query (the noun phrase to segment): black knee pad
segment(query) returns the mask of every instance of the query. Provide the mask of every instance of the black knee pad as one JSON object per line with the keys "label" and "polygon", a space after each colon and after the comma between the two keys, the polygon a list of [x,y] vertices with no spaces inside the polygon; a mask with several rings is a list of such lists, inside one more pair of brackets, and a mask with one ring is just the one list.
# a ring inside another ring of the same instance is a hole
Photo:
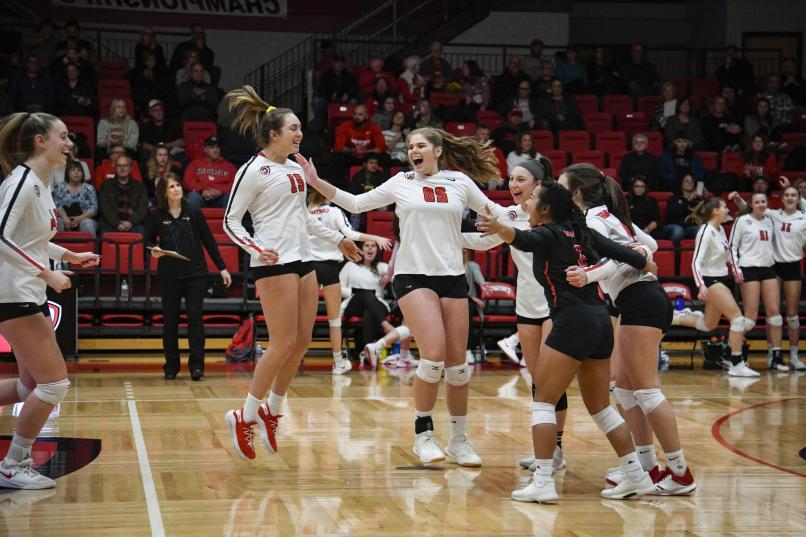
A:
{"label": "black knee pad", "polygon": [[555,406],[555,411],[559,411],[566,410],[568,407],[568,402],[566,393],[564,392],[563,394],[558,401]]}

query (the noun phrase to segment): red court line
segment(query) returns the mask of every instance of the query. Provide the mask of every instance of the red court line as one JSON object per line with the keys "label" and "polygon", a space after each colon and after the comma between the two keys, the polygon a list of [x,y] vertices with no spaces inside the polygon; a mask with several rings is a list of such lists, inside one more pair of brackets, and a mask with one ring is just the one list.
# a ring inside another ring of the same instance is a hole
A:
{"label": "red court line", "polygon": [[774,404],[778,404],[790,401],[797,400],[798,398],[783,399],[763,402],[736,410],[721,417],[715,421],[711,428],[711,432],[716,441],[730,451],[740,456],[757,463],[800,477],[806,478],[806,474],[802,473],[782,467],[749,454],[737,448],[726,441],[720,431],[721,426],[732,417],[740,413],[760,407]]}

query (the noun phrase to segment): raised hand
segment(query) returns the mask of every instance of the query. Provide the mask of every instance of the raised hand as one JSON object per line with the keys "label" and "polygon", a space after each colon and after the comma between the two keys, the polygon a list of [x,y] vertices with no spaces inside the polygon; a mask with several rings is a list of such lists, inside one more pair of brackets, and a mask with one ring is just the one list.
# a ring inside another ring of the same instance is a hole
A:
{"label": "raised hand", "polygon": [[500,223],[495,215],[491,211],[489,205],[485,205],[485,214],[479,213],[477,222],[476,223],[476,229],[481,232],[483,237],[496,234],[507,227]]}
{"label": "raised hand", "polygon": [[351,239],[345,238],[339,243],[338,247],[342,254],[350,260],[355,262],[362,261],[362,256],[361,251],[355,243]]}
{"label": "raised hand", "polygon": [[319,179],[318,174],[312,159],[309,161],[303,156],[299,153],[296,153],[294,156],[296,161],[303,169],[305,176],[306,182],[310,183],[314,183]]}

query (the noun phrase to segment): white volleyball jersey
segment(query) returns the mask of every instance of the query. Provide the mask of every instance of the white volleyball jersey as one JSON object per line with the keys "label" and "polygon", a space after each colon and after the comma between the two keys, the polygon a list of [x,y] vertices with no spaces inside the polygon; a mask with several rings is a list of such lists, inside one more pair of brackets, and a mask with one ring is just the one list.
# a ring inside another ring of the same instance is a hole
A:
{"label": "white volleyball jersey", "polygon": [[770,267],[774,265],[773,242],[774,228],[772,219],[766,215],[758,220],[750,214],[745,214],[736,219],[732,228],[729,242],[733,258],[739,267]]}
{"label": "white volleyball jersey", "polygon": [[[629,245],[637,242],[647,247],[650,253],[657,251],[657,243],[653,238],[633,225],[631,232],[616,216],[612,215],[606,205],[589,208],[586,214],[586,222],[589,228],[598,232],[616,243],[623,245]],[[602,291],[606,293],[615,301],[619,293],[625,288],[639,281],[654,281],[658,278],[652,273],[644,272],[625,263],[614,261],[616,265],[616,271],[605,279],[599,282]]]}
{"label": "white volleyball jersey", "polygon": [[339,275],[342,295],[343,298],[348,298],[352,296],[352,290],[357,289],[372,290],[379,300],[383,301],[383,289],[380,284],[380,280],[386,273],[388,269],[388,265],[382,262],[378,263],[377,268],[378,274],[376,274],[362,263],[348,262],[342,268]]}
{"label": "white volleyball jersey", "polygon": [[728,266],[735,266],[725,231],[721,225],[716,228],[707,223],[700,226],[695,239],[695,246],[692,261],[692,273],[698,288],[703,285],[705,277],[723,277],[728,276]]}
{"label": "white volleyball jersey", "polygon": [[[296,261],[311,261],[309,232],[337,244],[343,238],[342,234],[326,227],[309,215],[306,206],[306,185],[302,168],[295,162],[288,160],[282,164],[271,161],[260,152],[239,169],[225,213],[224,230],[233,240],[251,255],[250,266],[259,266],[258,256],[263,249],[275,249],[279,255],[278,265]],[[249,235],[240,222],[247,211],[251,214],[254,236]]]}
{"label": "white volleyball jersey", "polygon": [[415,274],[435,276],[465,275],[461,246],[461,222],[463,211],[468,208],[480,213],[484,206],[491,203],[474,182],[462,172],[442,170],[432,176],[424,176],[412,171],[399,173],[371,191],[357,196],[338,190],[332,201],[351,213],[364,212],[394,203],[400,222],[400,237],[401,245],[397,256],[395,274]]}
{"label": "white volleyball jersey", "polygon": [[[518,270],[516,302],[516,314],[526,318],[537,319],[548,317],[550,312],[543,288],[535,279],[533,264],[533,254],[510,246],[510,254]],[[492,204],[491,209],[494,215],[502,222],[516,229],[527,230],[531,229],[529,222],[529,215],[517,204],[505,208],[497,204]],[[463,233],[462,247],[475,250],[489,250],[503,243],[502,239],[497,235],[489,235],[483,238],[480,233]]]}
{"label": "white volleyball jersey", "polygon": [[792,214],[788,214],[782,209],[767,209],[766,214],[772,220],[774,228],[773,241],[774,262],[779,263],[799,262],[803,257],[803,250],[806,243],[806,215],[800,210],[795,210]]}
{"label": "white volleyball jersey", "polygon": [[56,210],[48,184],[39,179],[34,171],[24,165],[18,165],[0,185],[0,283],[0,303],[21,302],[32,302],[40,305],[46,302],[46,282],[37,276],[44,270],[50,268],[49,259],[60,261],[66,250],[62,247],[48,242],[57,232]]}
{"label": "white volleyball jersey", "polygon": [[[354,241],[360,241],[361,233],[353,230],[343,212],[337,207],[329,205],[320,205],[320,206],[308,209],[308,213],[315,218],[327,228],[338,232],[342,235]],[[344,258],[341,252],[338,248],[338,244],[314,235],[309,236],[310,244],[310,255],[312,260],[317,261],[342,261]]]}

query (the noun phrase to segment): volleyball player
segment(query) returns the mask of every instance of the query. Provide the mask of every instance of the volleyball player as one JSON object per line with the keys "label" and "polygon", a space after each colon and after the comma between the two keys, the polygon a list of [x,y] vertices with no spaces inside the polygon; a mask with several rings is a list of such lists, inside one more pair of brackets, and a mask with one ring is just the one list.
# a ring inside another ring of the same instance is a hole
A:
{"label": "volleyball player", "polygon": [[490,146],[469,138],[457,138],[439,129],[423,128],[412,131],[408,138],[408,155],[413,171],[401,172],[369,192],[356,196],[338,189],[318,177],[314,165],[298,155],[298,161],[303,165],[309,185],[317,189],[339,206],[352,213],[364,212],[394,203],[400,220],[401,242],[397,257],[393,283],[398,303],[421,353],[415,380],[415,453],[423,465],[446,459],[434,436],[432,414],[444,369],[447,405],[451,419],[453,436],[446,449],[448,457],[463,466],[480,466],[482,461],[467,438],[467,422],[470,369],[466,361],[466,346],[469,327],[466,280],[461,247],[461,217],[466,207],[479,213],[489,201],[475,183],[498,179],[497,161]]}
{"label": "volleyball player", "polygon": [[[509,252],[518,269],[516,303],[517,336],[521,344],[528,371],[533,378],[542,343],[551,328],[548,305],[544,291],[533,275],[533,254],[512,247]],[[529,222],[529,215],[525,208],[525,204],[537,186],[547,178],[553,180],[550,161],[542,159],[523,161],[511,171],[509,182],[509,188],[515,202],[513,206],[503,207],[497,204],[490,204],[491,211],[500,220],[517,229],[528,230],[532,227]],[[567,465],[562,451],[562,438],[567,410],[567,397],[564,392],[556,405],[557,427],[557,443],[553,455],[553,468],[556,473]],[[499,236],[493,234],[482,237],[480,233],[463,233],[463,247],[478,250],[488,250],[505,242]],[[536,466],[535,457],[528,457],[518,461],[521,467],[534,471]]]}
{"label": "volleyball player", "polygon": [[[657,358],[661,340],[672,324],[672,305],[654,274],[639,271],[621,263],[616,272],[600,282],[602,289],[613,301],[619,313],[619,323],[617,333],[619,344],[619,359],[616,364],[614,396],[624,411],[635,441],[639,459],[644,470],[648,471],[657,488],[656,494],[666,495],[689,494],[697,488],[686,461],[679,437],[676,418],[671,404],[662,393],[658,375]],[[657,244],[631,222],[628,205],[619,184],[590,164],[574,164],[565,169],[559,179],[559,183],[570,190],[576,204],[585,212],[588,227],[624,246],[638,242],[655,251]],[[651,432],[655,433],[667,457],[667,468],[661,472],[655,453]],[[617,483],[624,476],[608,476],[608,482]],[[648,420],[651,430],[645,427],[644,417]],[[585,277],[582,283],[590,283],[593,279]]]}
{"label": "volleyball player", "polygon": [[[270,336],[269,347],[256,365],[243,408],[228,411],[226,418],[236,451],[243,458],[254,459],[253,426],[258,425],[264,445],[271,454],[277,451],[276,431],[285,394],[309,345],[318,302],[318,284],[311,260],[308,233],[315,233],[338,244],[341,251],[350,258],[359,258],[357,246],[338,232],[327,228],[307,213],[305,205],[306,187],[301,167],[287,157],[298,150],[303,135],[299,119],[290,109],[269,107],[249,85],[226,94],[230,110],[237,110],[231,126],[244,134],[253,134],[261,150],[239,169],[225,212],[224,230],[233,240],[251,255],[250,265]],[[241,222],[246,210],[251,214],[255,236],[248,234]],[[263,403],[263,397],[270,391],[268,401]]]}
{"label": "volleyball player", "polygon": [[59,292],[71,287],[70,272],[49,270],[50,261],[74,263],[86,269],[98,265],[99,256],[91,252],[76,253],[48,241],[57,233],[57,216],[48,181],[55,167],[66,167],[72,145],[65,124],[56,117],[45,113],[15,113],[0,120],[0,170],[5,178],[0,185],[0,279],[2,286],[0,293],[0,335],[8,341],[16,358],[19,378],[0,381],[0,406],[24,401],[8,451],[0,464],[0,488],[42,489],[55,487],[56,482],[34,470],[31,456],[32,446],[54,407],[64,399],[70,385],[64,360],[57,343],[46,295],[47,286]]}
{"label": "volleyball player", "polygon": [[692,260],[692,273],[698,289],[698,298],[705,302],[705,312],[692,312],[687,309],[674,314],[673,325],[686,326],[706,332],[716,328],[722,315],[730,322],[728,345],[730,352],[728,375],[738,377],[758,377],[759,373],[749,368],[743,358],[742,345],[745,333],[753,328],[755,321],[744,317],[734,298],[732,291],[734,281],[730,278],[728,267],[739,281],[742,273],[734,260],[723,226],[727,220],[729,212],[725,201],[720,198],[712,198],[697,205],[692,212],[691,219],[700,226],[695,241],[695,248]]}
{"label": "volleyball player", "polygon": [[526,231],[504,225],[488,210],[480,218],[477,228],[484,233],[494,233],[520,250],[533,253],[533,274],[544,289],[553,326],[540,351],[533,378],[536,387],[531,420],[537,466],[531,484],[512,493],[513,500],[541,503],[559,499],[552,476],[556,426],[556,403],[576,375],[583,400],[594,421],[607,437],[618,456],[626,478],[616,486],[602,491],[603,498],[624,499],[649,493],[655,489],[652,480],[639,464],[629,432],[623,419],[609,403],[610,354],[613,346],[613,330],[606,306],[600,297],[597,284],[575,287],[566,281],[566,268],[577,265],[596,271],[604,262],[598,258],[602,254],[626,261],[639,268],[652,267],[652,263],[634,250],[618,245],[588,228],[583,215],[572,199],[571,192],[552,180],[535,189],[526,203],[533,229]]}
{"label": "volleyball player", "polygon": [[739,265],[739,269],[734,275],[740,285],[744,314],[755,323],[758,315],[759,301],[763,301],[769,338],[768,368],[784,371],[789,371],[784,363],[781,351],[783,318],[780,314],[780,287],[774,268],[775,264],[773,242],[775,227],[773,220],[767,213],[767,198],[765,194],[756,192],[751,195],[749,208],[734,221],[729,242],[732,255]]}
{"label": "volleyball player", "polygon": [[[323,293],[328,320],[330,342],[334,361],[332,371],[334,375],[341,375],[351,370],[352,365],[349,359],[344,356],[342,349],[341,314],[342,291],[339,281],[339,275],[344,257],[338,247],[333,242],[311,235],[310,240],[311,256],[319,285],[323,287]],[[327,227],[338,231],[346,237],[354,241],[372,241],[382,250],[389,249],[391,242],[386,238],[354,231],[341,210],[328,204],[326,199],[315,189],[308,193],[308,212]]]}

